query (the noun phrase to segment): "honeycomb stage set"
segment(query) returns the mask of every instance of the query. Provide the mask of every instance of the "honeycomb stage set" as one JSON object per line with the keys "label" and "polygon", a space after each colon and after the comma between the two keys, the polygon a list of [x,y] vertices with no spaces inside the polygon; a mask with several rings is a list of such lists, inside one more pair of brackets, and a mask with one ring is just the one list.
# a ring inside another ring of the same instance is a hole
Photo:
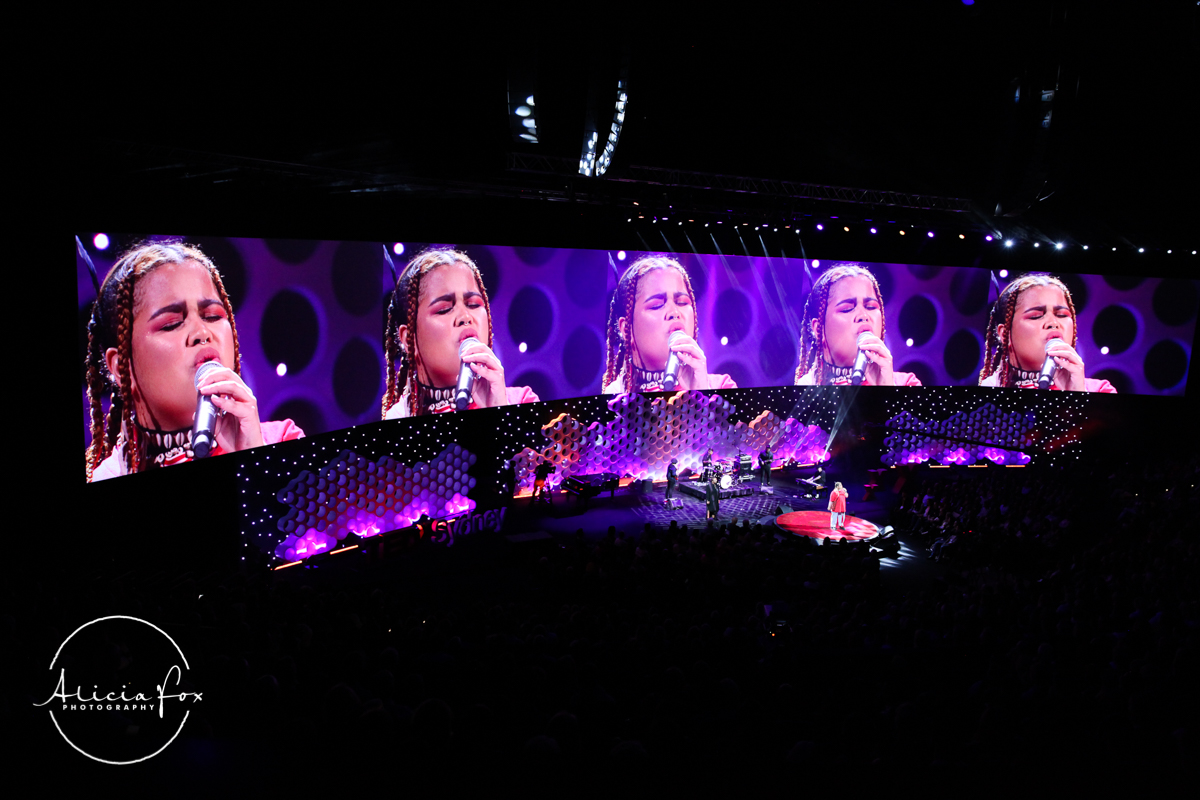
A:
{"label": "honeycomb stage set", "polygon": [[[484,779],[550,763],[585,773],[597,758],[619,771],[646,761],[700,780],[722,759],[761,774],[813,774],[841,784],[847,765],[883,775],[935,757],[1005,769],[1063,751],[1094,766],[1127,756],[1131,731],[1152,730],[1134,765],[1160,756],[1189,721],[1194,684],[1180,655],[1194,638],[1195,508],[1195,419],[1186,400],[1199,294],[1196,281],[862,261],[405,243],[130,237],[103,250],[88,233],[76,239],[80,328],[84,463],[73,462],[76,485],[54,512],[79,523],[66,544],[28,537],[42,552],[18,627],[28,641],[108,615],[143,619],[169,633],[190,662],[183,690],[205,696],[156,769],[291,777],[359,770],[443,780],[470,763]],[[51,647],[29,682],[47,697]],[[38,751],[67,746],[44,717]],[[993,699],[1027,716],[993,719]],[[104,746],[135,755],[128,737]]]}
{"label": "honeycomb stage set", "polygon": [[[850,543],[882,539],[889,504],[914,466],[1018,469],[1075,460],[1082,433],[1115,396],[1171,405],[1185,394],[1196,323],[1196,281],[766,256],[479,245],[80,233],[75,240],[81,342],[85,341],[84,441],[89,495],[148,520],[168,515],[175,481],[236,502],[230,529],[277,568],[416,537],[446,544],[483,531],[528,534],[760,521],[783,535]],[[210,525],[202,537],[174,536],[171,545],[194,558],[227,537]]]}
{"label": "honeycomb stage set", "polygon": [[[890,512],[914,470],[1008,471],[1059,467],[1078,462],[1098,421],[1118,416],[1131,399],[1099,394],[1005,390],[791,386],[766,388],[622,394],[513,405],[375,422],[92,485],[89,489],[107,502],[124,504],[146,523],[203,485],[206,497],[234,499],[233,503],[209,502],[204,522],[169,538],[127,537],[112,548],[137,546],[155,560],[248,557],[274,569],[344,563],[493,537],[516,546],[571,538],[579,532],[596,539],[612,528],[630,535],[679,527],[700,530],[758,523],[778,537],[882,549],[892,537]],[[843,518],[834,516],[835,492],[841,489]]]}

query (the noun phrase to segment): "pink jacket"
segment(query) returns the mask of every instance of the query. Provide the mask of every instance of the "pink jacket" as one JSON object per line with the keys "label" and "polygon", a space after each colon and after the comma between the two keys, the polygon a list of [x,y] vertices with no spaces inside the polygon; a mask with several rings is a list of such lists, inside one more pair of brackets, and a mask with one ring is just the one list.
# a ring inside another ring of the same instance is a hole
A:
{"label": "pink jacket", "polygon": [[[1116,389],[1108,380],[1100,379],[1093,379],[1085,378],[1085,391],[1089,393],[1117,393]],[[998,387],[999,373],[996,372],[981,381],[979,385],[987,387]],[[1050,390],[1060,390],[1056,385],[1051,384]]]}
{"label": "pink jacket", "polygon": [[[914,373],[894,371],[895,386],[922,386],[921,382]],[[815,368],[799,380],[795,385],[810,386],[815,384]],[[866,386],[875,385],[870,380],[869,375],[866,375],[862,385]],[[849,385],[848,379],[845,384],[830,384],[833,385]]]}
{"label": "pink jacket", "polygon": [[[506,387],[506,396],[509,405],[535,402],[539,402],[539,398],[530,387]],[[388,409],[384,419],[400,419],[409,417],[408,409],[407,392],[398,402]],[[445,413],[455,410],[450,404],[445,407],[437,409],[434,413]],[[472,401],[467,410],[477,409],[479,407]]]}
{"label": "pink jacket", "polygon": [[[128,474],[127,464],[124,455],[124,440],[122,437],[113,452],[99,464],[92,474],[92,482]],[[302,438],[305,433],[290,419],[276,422],[270,421],[260,423],[265,445]],[[193,460],[185,456],[167,463],[166,467]],[[221,455],[225,453],[218,444],[210,455]]]}
{"label": "pink jacket", "polygon": [[[738,388],[736,383],[728,374],[709,374],[710,389],[734,389]],[[602,390],[604,394],[616,394],[625,392],[623,377],[620,376]],[[662,391],[661,388],[648,388],[644,391]]]}

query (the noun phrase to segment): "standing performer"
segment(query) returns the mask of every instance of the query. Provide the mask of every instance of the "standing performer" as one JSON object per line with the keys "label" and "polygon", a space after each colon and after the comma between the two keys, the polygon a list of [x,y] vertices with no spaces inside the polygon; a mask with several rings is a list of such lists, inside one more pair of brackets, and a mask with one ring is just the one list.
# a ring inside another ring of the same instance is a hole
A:
{"label": "standing performer", "polygon": [[772,452],[770,443],[768,443],[765,450],[760,455],[760,462],[761,484],[764,486],[769,486],[771,482],[771,477],[770,473],[774,457]]}
{"label": "standing performer", "polygon": [[[122,255],[99,287],[88,328],[87,390],[91,419],[91,442],[86,452],[87,480],[92,481],[183,463],[196,457],[191,444],[199,394],[208,397],[216,408],[215,445],[209,454],[217,455],[302,437],[304,432],[290,420],[261,423],[255,395],[240,376],[241,360],[232,307],[215,264],[199,249],[177,241],[145,242]],[[106,418],[102,409],[102,397],[111,395],[111,406]],[[196,372],[211,361],[218,366],[206,368],[197,385]]]}
{"label": "standing performer", "polygon": [[697,342],[698,328],[694,294],[686,272],[676,259],[665,256],[647,256],[636,261],[622,275],[610,304],[606,341],[606,368],[602,383],[605,394],[633,391],[664,391],[663,384],[672,354],[679,359],[676,390],[738,388],[730,376],[708,374],[706,355]]}
{"label": "standing performer", "polygon": [[831,512],[830,527],[844,530],[846,510],[846,501],[848,496],[848,492],[843,486],[841,482],[836,482],[835,487],[831,493],[828,506],[828,510]]}
{"label": "standing performer", "polygon": [[710,476],[706,486],[706,501],[707,519],[716,519],[719,512],[719,489],[715,473]]}
{"label": "standing performer", "polygon": [[546,485],[547,478],[554,470],[553,465],[547,461],[541,461],[535,469],[535,483],[533,495],[533,500],[536,501],[540,499],[552,504],[552,498],[551,493],[547,490]]}
{"label": "standing performer", "polygon": [[665,500],[665,505],[670,508],[672,495],[677,482],[677,458],[672,458],[668,466],[666,475],[667,481]]}
{"label": "standing performer", "polygon": [[979,379],[979,386],[1037,388],[1047,367],[1052,376],[1047,389],[1107,393],[1117,393],[1110,381],[1086,378],[1084,361],[1075,349],[1077,340],[1076,313],[1070,293],[1063,281],[1048,274],[1030,273],[1014,279],[999,296],[990,313],[986,339],[987,347]]}
{"label": "standing performer", "polygon": [[465,253],[449,249],[429,249],[417,255],[402,271],[389,305],[384,347],[387,383],[382,405],[384,419],[395,419],[454,410],[455,388],[463,365],[468,365],[474,377],[469,409],[539,401],[537,395],[528,387],[506,387],[503,366],[492,349],[493,335],[489,302],[479,269]]}
{"label": "standing performer", "polygon": [[503,503],[507,506],[512,499],[515,490],[516,476],[515,466],[510,458],[503,462],[500,472],[499,479],[499,489],[502,496]]}
{"label": "standing performer", "polygon": [[795,385],[849,385],[860,351],[867,360],[861,386],[921,386],[914,373],[893,372],[893,355],[884,343],[884,310],[878,283],[870,271],[858,264],[839,264],[830,268],[817,279],[805,303],[802,320],[800,361],[795,376]]}

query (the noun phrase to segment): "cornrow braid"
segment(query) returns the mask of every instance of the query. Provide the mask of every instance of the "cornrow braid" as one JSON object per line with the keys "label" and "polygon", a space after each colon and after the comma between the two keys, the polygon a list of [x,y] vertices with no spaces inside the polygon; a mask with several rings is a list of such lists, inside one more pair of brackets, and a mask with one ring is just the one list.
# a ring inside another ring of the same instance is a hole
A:
{"label": "cornrow braid", "polygon": [[[622,275],[609,305],[606,341],[606,366],[602,384],[602,391],[621,377],[626,391],[635,390],[634,380],[635,356],[637,344],[633,334],[633,323],[638,283],[642,277],[653,270],[667,268],[676,270],[682,275],[693,311],[693,323],[692,338],[697,338],[699,323],[694,292],[687,272],[675,258],[665,254],[653,254],[637,259]],[[626,319],[625,332],[622,336],[619,324],[621,318]]]}
{"label": "cornrow braid", "polygon": [[[989,314],[983,365],[979,374],[979,385],[998,371],[997,386],[1004,387],[1011,386],[1012,372],[1011,356],[1012,352],[1012,328],[1019,297],[1025,290],[1037,286],[1054,286],[1062,291],[1072,318],[1072,347],[1076,346],[1078,335],[1076,311],[1069,289],[1061,279],[1046,273],[1027,273],[1013,280],[998,297]],[[999,327],[1002,323],[1006,334],[1004,338],[1000,336]]]}
{"label": "cornrow braid", "polygon": [[122,423],[121,430],[125,432],[127,443],[124,452],[127,467],[131,474],[141,470],[140,447],[141,443],[139,433],[135,420],[136,407],[133,401],[131,356],[132,350],[132,309],[134,292],[133,288],[134,280],[123,281],[119,289],[120,314],[117,324],[118,350],[118,386],[121,396],[127,401],[122,403]]}
{"label": "cornrow braid", "polygon": [[[472,271],[482,298],[488,321],[488,348],[493,344],[493,330],[489,299],[480,270],[471,258],[463,252],[446,248],[432,248],[421,252],[409,262],[401,274],[389,302],[387,325],[385,333],[385,355],[387,382],[381,404],[383,416],[406,395],[408,417],[423,413],[426,403],[420,388],[419,374],[423,363],[416,344],[421,283],[425,275],[443,265],[462,263]],[[400,342],[399,327],[406,326],[404,341]]]}
{"label": "cornrow braid", "polygon": [[[207,270],[225,310],[232,332],[234,352],[234,371],[240,374],[240,351],[231,303],[216,266],[199,248],[173,240],[140,243],[121,256],[105,278],[93,307],[88,327],[88,349],[85,361],[90,423],[91,442],[85,452],[85,467],[88,480],[92,480],[95,471],[124,438],[123,456],[127,470],[132,473],[144,468],[144,444],[138,428],[132,388],[132,354],[133,310],[138,280],[162,265],[195,261]],[[115,348],[118,354],[117,375],[110,374],[105,355],[109,348]],[[107,394],[112,400],[107,417],[103,414],[102,401]]]}
{"label": "cornrow braid", "polygon": [[[105,446],[104,435],[106,427],[101,397],[101,390],[108,385],[103,363],[98,359],[94,319],[88,326],[88,342],[86,364],[86,384],[89,409],[91,440],[85,454],[85,462],[87,478],[90,483],[95,468],[102,460]],[[114,402],[110,410],[118,408],[118,403]]]}
{"label": "cornrow braid", "polygon": [[[805,302],[801,323],[801,353],[793,383],[798,384],[811,371],[816,370],[814,385],[823,385],[826,378],[823,354],[825,342],[825,318],[829,294],[834,284],[845,277],[863,277],[870,281],[879,306],[881,323],[880,339],[886,333],[886,320],[880,288],[877,279],[867,268],[855,263],[834,264],[817,279]],[[814,334],[812,327],[812,320],[817,320],[817,329]]]}

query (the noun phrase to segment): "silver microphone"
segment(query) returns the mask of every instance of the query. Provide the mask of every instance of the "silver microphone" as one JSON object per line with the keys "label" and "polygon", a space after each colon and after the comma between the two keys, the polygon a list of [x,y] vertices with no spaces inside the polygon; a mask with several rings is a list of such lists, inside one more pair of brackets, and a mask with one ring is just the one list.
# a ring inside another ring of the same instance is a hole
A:
{"label": "silver microphone", "polygon": [[868,365],[869,361],[866,351],[862,349],[864,338],[872,335],[868,332],[864,331],[858,335],[856,343],[859,349],[853,368],[851,376],[851,385],[857,386],[861,385]]}
{"label": "silver microphone", "polygon": [[[677,384],[679,371],[682,363],[678,353],[671,351],[669,356],[663,381],[663,391],[674,391]],[[668,344],[669,348],[674,347],[679,340],[687,336],[683,331],[676,330],[669,335]]]}
{"label": "silver microphone", "polygon": [[[469,362],[461,362],[455,393],[455,408],[460,411],[466,409],[471,403],[475,375]],[[475,337],[467,337],[460,342],[459,349],[460,360],[464,352],[469,343],[479,343],[479,339]]]}
{"label": "silver microphone", "polygon": [[[1040,373],[1038,380],[1038,389],[1047,389],[1054,377],[1057,367],[1055,360],[1052,356],[1047,355]],[[1055,337],[1045,341],[1045,350],[1048,352],[1052,342],[1056,341]]]}
{"label": "silver microphone", "polygon": [[[215,443],[215,430],[220,411],[213,402],[211,396],[198,393],[197,404],[193,425],[192,438],[192,449],[196,459],[208,457]],[[212,360],[201,364],[194,375],[194,384],[198,392],[202,381],[209,373],[224,366],[218,361]]]}

